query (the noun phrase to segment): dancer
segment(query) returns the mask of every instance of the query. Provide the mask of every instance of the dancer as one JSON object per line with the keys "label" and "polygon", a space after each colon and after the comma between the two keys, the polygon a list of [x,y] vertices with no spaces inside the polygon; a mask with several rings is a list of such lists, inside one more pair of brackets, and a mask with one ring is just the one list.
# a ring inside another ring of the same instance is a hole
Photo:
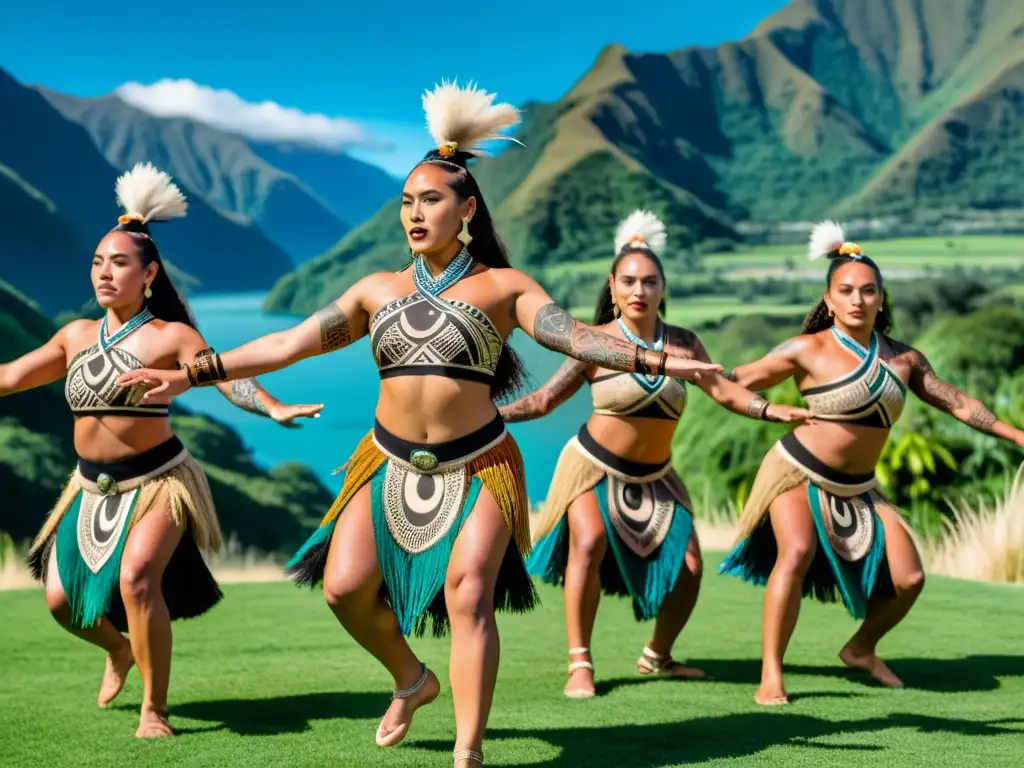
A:
{"label": "dancer", "polygon": [[[569,678],[563,693],[572,699],[595,696],[593,659],[589,647],[601,593],[630,596],[637,621],[657,617],[654,630],[637,663],[640,675],[703,678],[703,671],[677,663],[671,656],[672,646],[688,620],[698,597],[702,565],[689,494],[670,463],[671,441],[686,401],[685,383],[669,377],[617,372],[571,358],[537,391],[499,409],[506,422],[526,421],[547,415],[573,395],[585,382],[589,384],[595,411],[563,449],[552,478],[545,506],[533,535],[535,546],[528,565],[530,573],[553,585],[564,584],[567,640],[569,647]],[[597,304],[594,326],[650,349],[710,362],[707,352],[695,332],[663,323],[665,275],[659,256],[666,243],[665,227],[653,213],[637,210],[621,223],[615,235],[615,256]],[[753,418],[790,422],[804,419],[806,410],[770,403],[721,376],[702,376],[698,385],[722,406]]]}
{"label": "dancer", "polygon": [[841,599],[853,617],[864,621],[838,655],[845,664],[867,672],[887,687],[902,687],[902,682],[876,654],[877,643],[903,619],[924,587],[924,571],[909,528],[899,511],[876,489],[875,468],[892,426],[901,415],[908,389],[927,403],[978,430],[1024,446],[1024,432],[998,421],[983,405],[938,377],[920,351],[887,336],[892,313],[878,266],[831,221],[816,225],[810,239],[810,258],[829,258],[825,294],[804,322],[803,334],[780,345],[760,360],[737,368],[731,377],[749,389],[764,390],[793,376],[818,424],[801,426],[778,441],[760,466],[740,521],[738,542],[721,567],[721,571],[767,587],[763,611],[763,676],[754,700],[763,705],[788,704],[782,677],[782,660],[797,619],[801,595],[832,603]]}
{"label": "dancer", "polygon": [[159,383],[149,394],[178,393],[189,387],[280,369],[307,357],[340,349],[367,334],[381,381],[375,424],[350,457],[342,490],[319,528],[288,565],[300,583],[322,583],[326,600],[347,631],[388,669],[395,681],[394,699],[376,733],[379,746],[392,746],[406,737],[415,710],[438,696],[439,680],[411,651],[404,637],[424,631],[431,618],[435,635],[452,627],[451,676],[457,730],[455,765],[483,764],[482,743],[497,674],[499,645],[494,609],[525,611],[533,606],[535,594],[523,560],[531,548],[522,458],[493,402],[516,392],[523,378],[521,364],[505,341],[516,326],[550,349],[611,369],[666,374],[690,380],[722,367],[656,352],[579,324],[532,279],[511,267],[468,162],[481,152],[478,143],[519,122],[519,111],[477,88],[444,84],[423,96],[424,109],[435,146],[405,179],[400,218],[414,259],[410,269],[366,276],[328,306],[294,328],[256,340],[222,355],[208,354],[192,372],[137,371],[123,377],[124,384]]}
{"label": "dancer", "polygon": [[[144,687],[138,738],[172,735],[166,708],[171,656],[171,619],[195,617],[209,610],[222,595],[199,552],[215,552],[221,547],[221,534],[204,472],[171,431],[167,398],[143,402],[142,387],[119,389],[115,378],[126,370],[190,359],[207,347],[187,308],[170,281],[148,227],[152,221],[186,215],[186,201],[168,176],[149,165],[137,166],[117,180],[116,193],[126,213],[96,247],[91,275],[97,301],[106,311],[102,320],[76,320],[61,328],[44,346],[0,367],[0,396],[46,385],[66,376],[65,395],[74,416],[74,443],[79,462],[56,505],[30,549],[29,564],[35,577],[44,583],[47,604],[55,619],[71,632],[109,652],[97,704],[106,708],[122,689],[131,666],[138,664]],[[295,417],[316,415],[322,406],[285,406],[250,379],[221,389],[238,406],[288,424]]]}

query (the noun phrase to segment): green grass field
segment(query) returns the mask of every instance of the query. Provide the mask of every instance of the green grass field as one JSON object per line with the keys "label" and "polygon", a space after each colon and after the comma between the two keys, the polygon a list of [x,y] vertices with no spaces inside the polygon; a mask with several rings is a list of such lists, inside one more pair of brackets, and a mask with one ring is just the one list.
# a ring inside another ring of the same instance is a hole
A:
{"label": "green grass field", "polygon": [[[788,658],[790,707],[761,709],[752,702],[759,669],[760,589],[712,573],[721,558],[709,555],[701,600],[677,647],[677,656],[704,667],[714,680],[698,682],[648,681],[635,674],[635,662],[650,629],[635,623],[625,600],[604,600],[593,641],[600,697],[584,702],[562,698],[566,659],[560,592],[542,588],[543,606],[530,616],[501,616],[502,664],[485,750],[488,766],[663,766],[686,765],[888,766],[895,761],[915,766],[1012,766],[1024,763],[1024,590],[932,578],[913,613],[880,650],[910,687],[889,691],[840,666],[834,655],[856,625],[841,608],[805,602]],[[380,667],[338,626],[319,596],[286,583],[226,586],[226,601],[205,617],[176,625],[170,707],[175,739],[143,743],[134,739],[141,685],[135,672],[112,710],[99,710],[94,703],[103,663],[102,653],[60,630],[47,615],[40,591],[0,592],[0,647],[0,764],[7,766],[384,766],[448,766],[454,732],[446,640],[416,640],[413,647],[441,676],[445,688],[435,704],[419,711],[409,738],[399,747],[383,751],[373,744],[374,730],[388,703],[390,681]]]}

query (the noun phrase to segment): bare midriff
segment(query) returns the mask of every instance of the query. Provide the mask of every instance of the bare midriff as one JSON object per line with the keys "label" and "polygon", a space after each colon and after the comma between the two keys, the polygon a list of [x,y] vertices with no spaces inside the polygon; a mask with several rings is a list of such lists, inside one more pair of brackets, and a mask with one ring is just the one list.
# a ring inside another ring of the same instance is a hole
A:
{"label": "bare midriff", "polygon": [[807,449],[813,455],[828,466],[848,474],[867,474],[873,472],[883,450],[889,431],[883,428],[823,422],[801,425],[794,430],[794,435]]}
{"label": "bare midriff", "polygon": [[141,454],[165,442],[173,436],[169,418],[165,417],[100,416],[75,416],[74,439],[75,450],[79,457],[91,462],[116,462]]}

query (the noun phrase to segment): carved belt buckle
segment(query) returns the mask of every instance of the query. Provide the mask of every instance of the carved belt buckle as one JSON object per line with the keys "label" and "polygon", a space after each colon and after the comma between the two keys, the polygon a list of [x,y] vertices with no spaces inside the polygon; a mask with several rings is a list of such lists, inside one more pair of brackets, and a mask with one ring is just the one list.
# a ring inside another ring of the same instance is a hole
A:
{"label": "carved belt buckle", "polygon": [[100,492],[104,495],[116,495],[118,491],[117,484],[113,477],[105,473],[100,473],[97,479],[96,484]]}
{"label": "carved belt buckle", "polygon": [[409,461],[415,468],[423,472],[428,472],[436,468],[439,463],[437,457],[430,451],[423,449],[416,449],[411,452]]}

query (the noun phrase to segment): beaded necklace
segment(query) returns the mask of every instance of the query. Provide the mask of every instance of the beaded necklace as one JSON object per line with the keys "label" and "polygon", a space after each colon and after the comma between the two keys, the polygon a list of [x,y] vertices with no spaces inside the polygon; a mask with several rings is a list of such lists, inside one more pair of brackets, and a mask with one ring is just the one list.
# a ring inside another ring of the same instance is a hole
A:
{"label": "beaded necklace", "polygon": [[136,330],[156,318],[150,311],[148,307],[144,307],[139,313],[134,316],[128,321],[111,336],[107,337],[107,317],[103,316],[99,332],[99,346],[103,352],[114,346]]}
{"label": "beaded necklace", "polygon": [[473,260],[468,250],[463,248],[461,252],[452,260],[436,278],[431,273],[422,256],[416,258],[413,269],[414,284],[421,293],[434,297],[438,296],[467,275],[473,266]]}

